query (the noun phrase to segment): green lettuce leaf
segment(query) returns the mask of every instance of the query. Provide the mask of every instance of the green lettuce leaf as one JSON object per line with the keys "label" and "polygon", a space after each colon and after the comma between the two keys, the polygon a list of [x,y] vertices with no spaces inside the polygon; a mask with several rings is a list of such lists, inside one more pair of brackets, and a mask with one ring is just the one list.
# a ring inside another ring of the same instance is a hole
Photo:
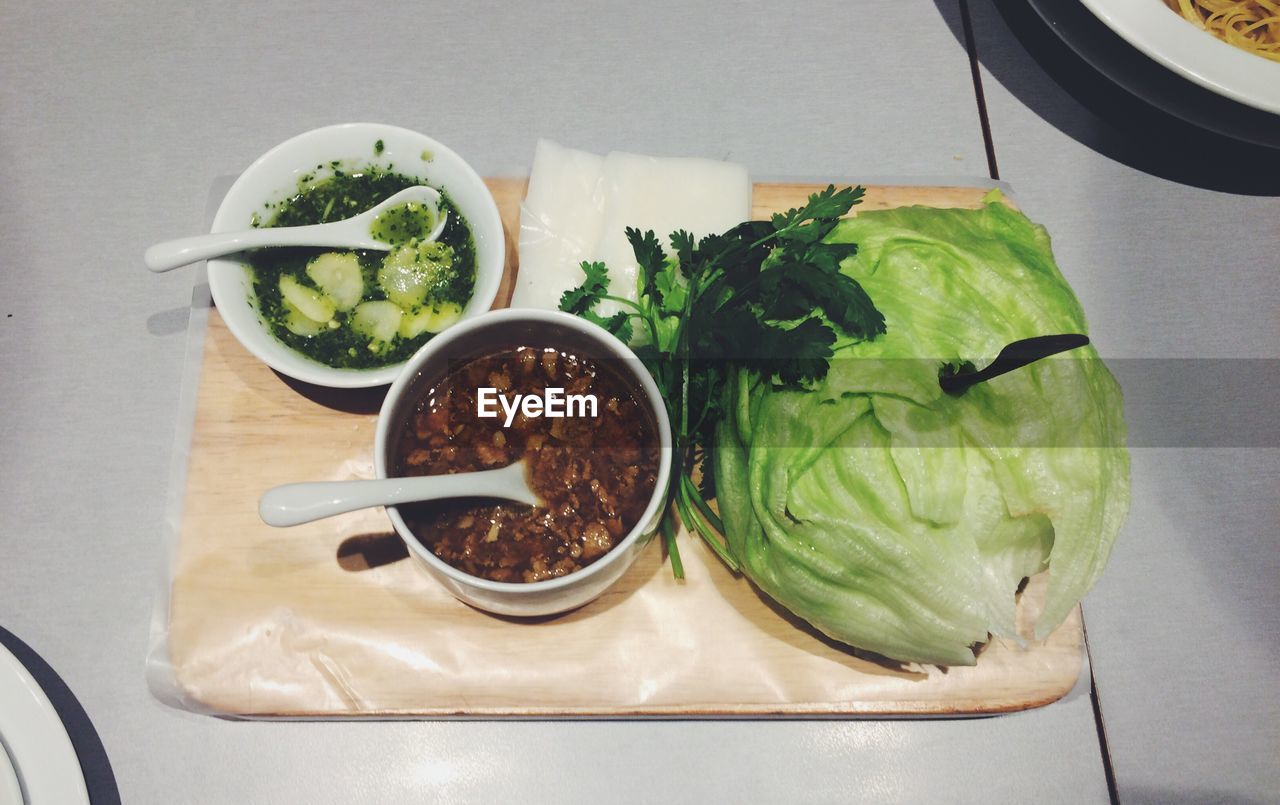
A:
{"label": "green lettuce leaf", "polygon": [[994,196],[979,210],[912,208],[867,212],[839,224],[826,238],[831,242],[859,244],[856,255],[841,262],[884,314],[888,331],[878,338],[840,346],[823,381],[803,390],[774,388],[752,372],[738,371],[728,384],[723,417],[716,431],[717,492],[729,550],[755,585],[834,639],[896,659],[949,665],[974,663],[973,647],[994,635],[1014,637],[1015,592],[1022,579],[1048,567],[1051,582],[1035,634],[1041,638],[1058,626],[1101,574],[1129,504],[1129,463],[1120,389],[1092,346],[1055,356],[949,396],[937,384],[942,365],[966,360],[983,367],[1009,342],[1038,335],[1087,331],[1082,308],[1053,261],[1047,233]]}

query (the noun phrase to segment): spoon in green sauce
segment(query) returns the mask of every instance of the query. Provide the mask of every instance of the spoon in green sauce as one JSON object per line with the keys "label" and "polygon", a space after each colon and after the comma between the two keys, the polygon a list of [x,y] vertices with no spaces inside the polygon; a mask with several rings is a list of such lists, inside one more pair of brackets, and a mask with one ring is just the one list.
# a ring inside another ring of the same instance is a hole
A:
{"label": "spoon in green sauce", "polygon": [[388,251],[395,246],[416,238],[420,242],[435,241],[443,231],[448,216],[440,209],[440,193],[429,186],[414,186],[401,191],[363,213],[347,219],[330,223],[295,227],[272,227],[234,232],[222,232],[162,242],[147,249],[144,256],[145,265],[152,271],[159,273],[192,263],[254,248],[300,246]]}

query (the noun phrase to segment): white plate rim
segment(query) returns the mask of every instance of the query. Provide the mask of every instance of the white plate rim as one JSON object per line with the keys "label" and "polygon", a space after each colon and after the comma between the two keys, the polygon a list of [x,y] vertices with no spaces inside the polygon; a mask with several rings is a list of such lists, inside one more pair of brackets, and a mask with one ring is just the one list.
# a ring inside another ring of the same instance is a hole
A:
{"label": "white plate rim", "polygon": [[12,802],[21,805],[23,801],[21,786],[9,755],[4,746],[2,736],[0,736],[0,803],[7,803]]}
{"label": "white plate rim", "polygon": [[1146,55],[1173,71],[1214,92],[1249,106],[1280,115],[1280,64],[1230,45],[1186,20],[1159,0],[1081,0],[1082,4],[1112,30]]}
{"label": "white plate rim", "polygon": [[29,671],[5,646],[0,645],[0,732],[22,785],[27,803],[64,803],[68,805],[89,804],[89,797],[79,759],[62,722],[51,702]]}

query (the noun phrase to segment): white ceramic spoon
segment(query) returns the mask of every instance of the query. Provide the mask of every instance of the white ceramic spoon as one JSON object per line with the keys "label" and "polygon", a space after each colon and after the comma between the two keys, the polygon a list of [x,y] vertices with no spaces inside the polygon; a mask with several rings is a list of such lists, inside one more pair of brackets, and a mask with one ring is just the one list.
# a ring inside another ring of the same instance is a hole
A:
{"label": "white ceramic spoon", "polygon": [[296,525],[363,508],[458,497],[490,497],[510,500],[532,506],[542,505],[540,498],[529,488],[525,462],[520,461],[501,469],[442,475],[381,479],[287,484],[270,489],[260,499],[259,512],[261,519],[269,525],[279,527]]}
{"label": "white ceramic spoon", "polygon": [[410,202],[422,203],[431,209],[435,225],[425,240],[436,240],[443,230],[447,216],[439,210],[440,193],[429,186],[415,186],[403,190],[363,213],[344,220],[323,224],[292,227],[274,227],[233,232],[214,233],[162,242],[147,249],[144,255],[145,264],[152,272],[164,272],[187,264],[253,248],[289,246],[327,247],[389,251],[391,244],[373,237],[371,223],[384,210]]}

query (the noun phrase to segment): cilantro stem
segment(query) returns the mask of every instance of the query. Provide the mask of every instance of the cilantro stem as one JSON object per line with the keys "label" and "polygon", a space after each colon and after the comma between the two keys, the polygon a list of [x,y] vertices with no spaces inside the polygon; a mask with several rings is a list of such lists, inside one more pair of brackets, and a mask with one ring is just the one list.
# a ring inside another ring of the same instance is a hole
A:
{"label": "cilantro stem", "polygon": [[638,317],[643,320],[650,334],[651,342],[656,350],[660,350],[661,346],[659,340],[659,336],[656,323],[653,317],[642,313],[630,314],[633,318]]}
{"label": "cilantro stem", "polygon": [[697,489],[690,476],[681,474],[681,485],[688,497],[711,526],[720,534],[725,533],[724,525],[721,519],[709,506]]}
{"label": "cilantro stem", "polygon": [[681,580],[685,577],[676,537],[676,531],[674,525],[675,513],[668,509],[663,512],[660,522],[660,526],[669,559],[671,564],[674,577]]}
{"label": "cilantro stem", "polygon": [[688,495],[682,484],[676,495],[677,508],[687,528],[696,532],[726,566],[735,573],[740,572],[740,565],[728,552],[724,545],[720,541],[710,530],[709,526],[697,515],[688,499]]}
{"label": "cilantro stem", "polygon": [[602,300],[609,300],[631,308],[635,312],[631,315],[647,316],[646,312],[635,302],[627,298],[606,294],[601,294],[598,298]]}
{"label": "cilantro stem", "polygon": [[709,398],[703,402],[703,406],[690,432],[695,433],[699,433],[707,417],[707,415],[713,408]]}
{"label": "cilantro stem", "polygon": [[628,318],[634,319],[638,318],[645,324],[655,347],[659,345],[659,337],[657,328],[652,316],[646,311],[638,303],[626,298],[602,293],[597,299],[611,301],[630,308],[632,312],[628,313]]}

